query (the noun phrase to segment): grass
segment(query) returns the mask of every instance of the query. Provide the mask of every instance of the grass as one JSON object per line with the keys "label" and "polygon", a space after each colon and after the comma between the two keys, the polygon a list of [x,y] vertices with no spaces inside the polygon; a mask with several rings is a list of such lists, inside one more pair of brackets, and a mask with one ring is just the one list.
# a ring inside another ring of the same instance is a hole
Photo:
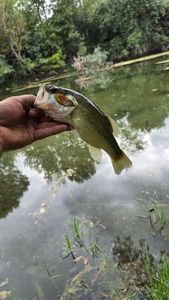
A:
{"label": "grass", "polygon": [[66,234],[64,235],[63,250],[63,257],[65,258],[69,256],[70,254],[72,257],[74,261],[75,259],[74,250],[74,246],[71,239],[68,234]]}
{"label": "grass", "polygon": [[89,250],[92,255],[93,259],[95,257],[97,257],[98,253],[98,252],[102,252],[102,250],[99,245],[98,246],[97,240],[92,240],[91,238],[90,243]]}
{"label": "grass", "polygon": [[81,227],[79,219],[75,217],[73,217],[69,220],[69,224],[73,234],[74,239],[79,247],[83,247],[84,246],[83,237],[82,239],[83,234],[81,230]]}
{"label": "grass", "polygon": [[[71,256],[75,264],[73,267],[73,276],[67,282],[60,300],[83,299],[85,294],[86,299],[90,299],[93,294],[95,298],[106,300],[160,300],[169,300],[169,256],[165,253],[157,258],[152,254],[145,240],[140,240],[140,246],[136,248],[130,236],[122,238],[118,237],[113,241],[113,245],[111,251],[103,250],[97,237],[99,230],[105,230],[96,224],[90,227],[91,220],[74,217],[68,220],[66,231],[64,238],[63,251],[64,257]],[[160,227],[166,225],[168,221],[167,216],[155,200],[152,210],[155,215]]]}
{"label": "grass", "polygon": [[159,234],[163,233],[162,232],[169,223],[169,218],[165,211],[162,208],[158,202],[158,201],[153,200],[152,203],[153,203],[151,208],[149,210],[147,207],[147,213],[150,224],[154,232],[154,233]]}
{"label": "grass", "polygon": [[169,298],[169,257],[164,257],[166,258],[162,261],[159,261],[157,264],[156,268],[152,268],[149,261],[148,263],[147,261],[146,266],[148,266],[149,270],[148,274],[149,282],[148,286],[146,287],[149,295],[150,299],[155,300],[168,300]]}

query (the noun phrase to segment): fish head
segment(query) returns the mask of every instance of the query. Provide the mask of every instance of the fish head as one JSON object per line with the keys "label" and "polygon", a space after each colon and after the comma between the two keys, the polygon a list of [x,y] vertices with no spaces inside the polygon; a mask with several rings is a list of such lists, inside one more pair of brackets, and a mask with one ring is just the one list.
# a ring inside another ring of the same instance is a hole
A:
{"label": "fish head", "polygon": [[75,98],[72,94],[68,93],[68,90],[63,88],[52,85],[47,85],[41,84],[43,85],[40,85],[36,100],[33,106],[42,110],[48,115],[52,117],[54,119],[58,121],[66,121],[63,119],[67,118],[75,108],[77,106],[77,102]]}

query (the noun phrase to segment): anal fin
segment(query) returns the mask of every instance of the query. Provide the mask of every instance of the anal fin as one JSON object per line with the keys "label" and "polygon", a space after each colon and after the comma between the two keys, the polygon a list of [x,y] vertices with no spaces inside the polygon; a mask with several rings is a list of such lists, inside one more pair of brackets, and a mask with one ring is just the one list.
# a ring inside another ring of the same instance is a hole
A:
{"label": "anal fin", "polygon": [[90,153],[92,158],[97,161],[101,161],[102,154],[101,149],[99,149],[95,147],[88,144],[89,150]]}

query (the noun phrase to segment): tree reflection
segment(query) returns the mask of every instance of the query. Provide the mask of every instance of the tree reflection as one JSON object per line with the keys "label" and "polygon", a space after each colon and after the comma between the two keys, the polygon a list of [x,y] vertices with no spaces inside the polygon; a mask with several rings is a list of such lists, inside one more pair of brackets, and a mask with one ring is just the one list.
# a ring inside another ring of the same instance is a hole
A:
{"label": "tree reflection", "polygon": [[131,127],[130,123],[128,121],[127,116],[123,118],[118,122],[118,125],[121,131],[120,140],[120,144],[122,149],[125,149],[125,151],[130,151],[128,152],[133,153],[137,151],[138,150],[142,150],[146,147],[147,143],[145,136],[146,136],[146,131],[141,130],[137,129]]}
{"label": "tree reflection", "polygon": [[74,171],[68,175],[69,180],[74,180],[78,182],[82,182],[85,180],[90,178],[96,171],[95,167],[95,163],[90,156],[87,145],[78,138],[74,136],[74,133],[68,133],[55,136],[49,138],[38,142],[25,150],[26,162],[31,168],[35,168],[40,172],[44,172],[45,178],[51,180],[54,173],[61,177],[63,170],[65,173],[67,169],[71,169]]}
{"label": "tree reflection", "polygon": [[[93,101],[107,114],[116,120],[122,130],[121,146],[124,151],[133,152],[144,149],[147,144],[145,135],[153,129],[162,127],[166,118],[169,114],[169,103],[168,99],[169,93],[167,89],[168,84],[166,72],[161,65],[155,65],[153,60],[153,63],[147,63],[125,67],[113,70],[111,72],[99,73],[89,81],[90,84],[86,87],[84,86],[80,88],[75,82],[65,81],[61,81],[56,84],[77,90],[88,97]],[[52,179],[53,173],[59,176],[68,169],[73,169],[72,173],[68,175],[69,179],[80,182],[90,178],[95,172],[95,163],[90,156],[87,145],[80,140],[71,133],[66,133],[46,139],[32,145],[25,150],[26,162],[33,168],[37,169],[41,173],[42,171],[48,180]]]}
{"label": "tree reflection", "polygon": [[14,155],[11,153],[6,153],[1,157],[0,164],[0,218],[2,218],[6,217],[9,212],[10,212],[15,208],[19,206],[19,203],[20,199],[25,191],[26,191],[29,184],[28,178],[21,173],[17,168],[14,163]]}
{"label": "tree reflection", "polygon": [[[103,111],[113,117],[115,115],[118,120],[128,115],[128,120],[132,128],[136,130],[146,130],[148,133],[152,129],[164,126],[164,121],[167,116],[168,118],[169,110],[169,103],[168,99],[169,95],[169,89],[165,88],[168,86],[168,80],[165,69],[163,71],[163,66],[155,65],[155,61],[151,64],[147,63],[120,68],[110,72],[99,73],[91,78],[88,83],[81,88],[81,92],[83,93],[96,103]],[[79,89],[78,85],[76,88]]]}

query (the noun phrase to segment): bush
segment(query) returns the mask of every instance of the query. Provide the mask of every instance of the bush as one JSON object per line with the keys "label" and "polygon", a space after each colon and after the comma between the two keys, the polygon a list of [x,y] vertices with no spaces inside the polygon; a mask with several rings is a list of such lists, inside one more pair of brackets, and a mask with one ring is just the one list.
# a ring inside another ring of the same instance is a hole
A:
{"label": "bush", "polygon": [[36,63],[29,58],[23,58],[22,60],[17,62],[15,65],[15,70],[16,70],[14,78],[17,77],[15,78],[20,78],[20,79],[29,75],[33,73],[36,67]]}
{"label": "bush", "polygon": [[114,37],[111,41],[109,47],[109,52],[110,60],[114,62],[114,61],[118,61],[122,59],[123,58],[124,58],[128,57],[129,53],[127,49],[126,50],[125,42],[126,41],[124,41],[119,37]]}
{"label": "bush", "polygon": [[93,71],[102,67],[106,64],[107,60],[107,55],[109,54],[105,51],[102,51],[99,45],[97,48],[95,48],[92,54],[89,54],[85,56],[80,56],[76,58],[74,58],[73,68],[79,71],[83,70],[87,72],[89,71]]}
{"label": "bush", "polygon": [[50,57],[45,58],[41,58],[39,61],[38,66],[42,72],[47,72],[54,71],[65,66],[65,63],[62,52],[60,49]]}
{"label": "bush", "polygon": [[106,51],[102,51],[99,45],[97,48],[95,48],[93,53],[92,54],[88,54],[85,58],[85,65],[88,69],[93,68],[100,67],[104,65],[106,63],[107,59],[107,53]]}
{"label": "bush", "polygon": [[12,73],[14,72],[14,71],[13,67],[9,65],[5,59],[6,58],[2,55],[0,55],[0,84],[4,82],[7,77]]}

